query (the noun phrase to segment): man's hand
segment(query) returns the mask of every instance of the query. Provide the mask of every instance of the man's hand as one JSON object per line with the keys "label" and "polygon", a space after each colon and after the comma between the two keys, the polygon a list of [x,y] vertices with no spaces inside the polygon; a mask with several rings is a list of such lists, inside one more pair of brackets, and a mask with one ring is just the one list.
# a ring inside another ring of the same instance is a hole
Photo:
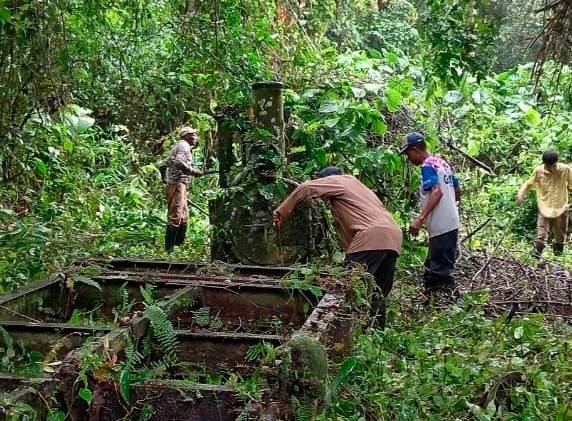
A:
{"label": "man's hand", "polygon": [[279,211],[278,210],[274,210],[272,218],[273,224],[276,228],[281,228],[282,225],[284,221],[283,217]]}
{"label": "man's hand", "polygon": [[424,221],[421,217],[418,217],[411,221],[409,228],[409,233],[414,237],[418,235]]}

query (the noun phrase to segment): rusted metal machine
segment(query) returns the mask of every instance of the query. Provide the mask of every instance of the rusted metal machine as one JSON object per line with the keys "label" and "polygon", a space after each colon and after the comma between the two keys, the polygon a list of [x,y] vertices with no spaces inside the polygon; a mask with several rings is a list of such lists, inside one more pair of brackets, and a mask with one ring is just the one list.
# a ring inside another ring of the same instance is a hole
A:
{"label": "rusted metal machine", "polygon": [[[293,400],[316,411],[321,405],[328,359],[347,352],[359,314],[355,307],[349,305],[348,290],[324,290],[318,296],[305,289],[284,286],[284,279],[295,279],[296,272],[287,267],[217,266],[138,260],[113,260],[80,270],[83,282],[72,283],[69,276],[60,276],[30,285],[0,297],[0,326],[27,352],[38,352],[40,370],[32,375],[21,372],[0,372],[0,389],[10,397],[9,402],[25,402],[37,410],[41,418],[47,414],[49,406],[63,410],[71,420],[96,420],[137,419],[145,411],[150,420],[292,420]],[[116,369],[127,357],[127,347],[138,342],[149,330],[149,322],[141,311],[144,306],[144,285],[152,285],[155,298],[175,328],[180,365],[173,367],[160,379],[139,381],[132,384],[129,402],[120,392],[116,382]],[[250,396],[238,387],[229,386],[229,378],[251,379],[258,378],[260,389]],[[252,357],[252,350],[261,344],[276,350],[275,361],[261,363]],[[89,373],[87,386],[79,380],[85,372],[85,357],[98,355],[103,368]],[[207,307],[218,322],[217,328],[197,324],[196,313]],[[115,309],[126,301],[132,303],[129,314],[121,320],[114,316]],[[91,405],[76,396],[82,387],[88,387],[94,393]],[[315,373],[299,369],[297,359],[318,367]],[[91,315],[74,321],[74,314]],[[217,384],[207,384],[213,378],[218,379]],[[323,285],[329,284],[324,274]],[[11,410],[6,406],[4,415]]]}

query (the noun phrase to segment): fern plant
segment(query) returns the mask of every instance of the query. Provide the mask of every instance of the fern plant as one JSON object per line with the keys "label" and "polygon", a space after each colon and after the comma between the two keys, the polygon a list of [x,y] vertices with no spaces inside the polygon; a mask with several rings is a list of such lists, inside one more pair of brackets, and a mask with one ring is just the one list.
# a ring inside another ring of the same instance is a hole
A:
{"label": "fern plant", "polygon": [[171,367],[177,361],[178,347],[178,342],[175,330],[165,311],[160,307],[154,304],[146,305],[145,315],[149,320],[152,334],[163,352],[163,356],[160,362],[166,368]]}
{"label": "fern plant", "polygon": [[127,282],[123,283],[118,291],[118,295],[121,301],[121,303],[112,310],[114,317],[114,322],[116,323],[122,317],[127,315],[132,312],[134,303],[134,301],[130,299],[129,292],[127,288]]}
{"label": "fern plant", "polygon": [[218,316],[212,316],[210,312],[210,307],[202,307],[194,312],[193,315],[194,322],[201,327],[208,328],[212,330],[220,330],[224,325],[223,321],[218,318]]}
{"label": "fern plant", "polygon": [[208,327],[210,324],[211,319],[210,314],[210,308],[208,307],[202,307],[194,312],[193,315],[194,321],[201,327]]}

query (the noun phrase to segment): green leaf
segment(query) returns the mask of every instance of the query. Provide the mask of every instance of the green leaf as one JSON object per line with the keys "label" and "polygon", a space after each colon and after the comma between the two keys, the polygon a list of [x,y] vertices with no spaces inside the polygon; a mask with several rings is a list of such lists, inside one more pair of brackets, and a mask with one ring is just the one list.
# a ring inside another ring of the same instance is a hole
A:
{"label": "green leaf", "polygon": [[327,119],[324,121],[324,125],[329,128],[333,128],[338,123],[340,119],[339,117],[334,117],[336,118]]}
{"label": "green leaf", "polygon": [[351,373],[356,367],[358,362],[357,358],[353,357],[347,357],[344,361],[338,373],[332,382],[331,389],[332,387],[332,393],[336,393],[339,387]]}
{"label": "green leaf", "polygon": [[324,102],[320,105],[319,112],[321,113],[333,113],[338,112],[342,109],[342,104],[338,101],[329,100]]}
{"label": "green leaf", "polygon": [[317,298],[321,298],[323,294],[323,290],[319,287],[314,285],[308,285],[307,289]]}
{"label": "green leaf", "polygon": [[120,392],[123,398],[128,402],[130,401],[131,383],[131,377],[129,371],[125,370],[121,370],[119,378],[120,388]]}
{"label": "green leaf", "polygon": [[291,154],[295,154],[299,153],[306,152],[306,148],[303,144],[302,146],[299,146],[290,148],[289,153]]}
{"label": "green leaf", "polygon": [[40,159],[35,157],[33,161],[36,168],[44,178],[48,176],[48,168],[46,164]]}
{"label": "green leaf", "polygon": [[11,13],[9,9],[3,6],[0,6],[0,24],[9,22],[11,19]]}
{"label": "green leaf", "polygon": [[453,90],[447,92],[444,97],[444,101],[447,103],[451,104],[459,102],[463,97],[463,94],[459,91]]}
{"label": "green leaf", "polygon": [[392,88],[388,88],[385,92],[386,101],[386,105],[389,111],[394,112],[398,110],[401,104],[401,96],[400,92]]}
{"label": "green leaf", "polygon": [[388,129],[387,125],[384,120],[380,118],[373,123],[371,127],[372,132],[378,135],[382,135],[386,133]]}
{"label": "green leaf", "polygon": [[325,150],[320,148],[321,149],[316,149],[314,152],[314,158],[320,167],[324,167],[325,166],[327,161],[326,154]]}
{"label": "green leaf", "polygon": [[364,89],[357,87],[351,87],[352,92],[355,98],[358,99],[365,97],[366,93]]}
{"label": "green leaf", "polygon": [[95,281],[90,278],[87,277],[79,274],[74,274],[72,278],[74,282],[83,283],[90,286],[94,287],[101,291],[102,289],[100,285]]}
{"label": "green leaf", "polygon": [[66,413],[60,410],[53,410],[53,409],[47,414],[47,418],[46,421],[64,421]]}
{"label": "green leaf", "polygon": [[69,153],[73,152],[74,148],[74,145],[69,139],[65,139],[62,146],[63,146],[64,151]]}
{"label": "green leaf", "polygon": [[479,154],[480,148],[480,142],[475,139],[470,139],[468,143],[468,148],[467,150],[468,154],[474,156]]}
{"label": "green leaf", "polygon": [[77,325],[81,324],[81,313],[78,309],[74,309],[70,318],[67,323],[73,325]]}
{"label": "green leaf", "polygon": [[515,339],[519,339],[522,338],[523,334],[523,328],[521,325],[514,330],[514,337]]}
{"label": "green leaf", "polygon": [[91,390],[87,388],[83,388],[79,390],[79,396],[85,401],[89,404],[91,404],[93,398],[93,394]]}
{"label": "green leaf", "polygon": [[532,107],[528,109],[524,115],[524,118],[526,122],[533,126],[538,126],[541,122],[541,116],[538,111],[537,111]]}
{"label": "green leaf", "polygon": [[471,413],[475,416],[478,421],[490,421],[491,418],[490,418],[480,406],[467,402],[467,404]]}

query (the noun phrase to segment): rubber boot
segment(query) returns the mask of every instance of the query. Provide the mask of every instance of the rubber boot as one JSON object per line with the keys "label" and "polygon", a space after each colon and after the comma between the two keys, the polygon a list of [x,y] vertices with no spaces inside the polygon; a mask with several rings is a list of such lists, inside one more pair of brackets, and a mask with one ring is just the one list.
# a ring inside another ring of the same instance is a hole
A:
{"label": "rubber boot", "polygon": [[175,245],[182,245],[184,242],[186,235],[187,228],[187,224],[180,224],[177,231],[177,235],[175,241]]}
{"label": "rubber boot", "polygon": [[534,244],[533,255],[536,259],[540,259],[540,258],[545,247],[545,244],[537,242],[535,243]]}
{"label": "rubber boot", "polygon": [[372,298],[370,310],[370,323],[371,327],[382,330],[385,328],[386,320],[386,298],[380,295],[375,294]]}
{"label": "rubber boot", "polygon": [[553,246],[553,252],[555,256],[561,256],[563,253],[564,248],[564,244],[560,244],[554,243]]}
{"label": "rubber boot", "polygon": [[179,227],[175,227],[173,226],[167,225],[165,236],[165,251],[168,253],[174,252],[173,251]]}

